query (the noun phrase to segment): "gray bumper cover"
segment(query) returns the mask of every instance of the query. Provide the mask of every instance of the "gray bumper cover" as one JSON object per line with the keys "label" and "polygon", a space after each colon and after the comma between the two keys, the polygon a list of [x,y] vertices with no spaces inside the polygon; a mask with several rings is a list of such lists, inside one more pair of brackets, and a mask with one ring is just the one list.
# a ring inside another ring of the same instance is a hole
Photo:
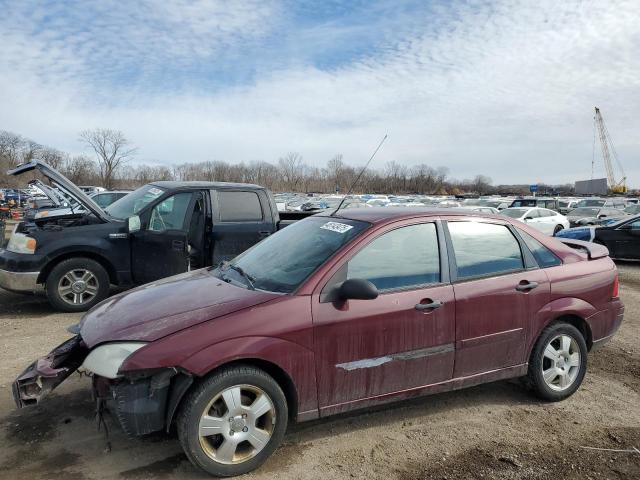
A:
{"label": "gray bumper cover", "polygon": [[40,272],[13,272],[0,269],[0,287],[1,287],[7,290],[21,292],[37,292],[43,290],[43,285],[36,283]]}

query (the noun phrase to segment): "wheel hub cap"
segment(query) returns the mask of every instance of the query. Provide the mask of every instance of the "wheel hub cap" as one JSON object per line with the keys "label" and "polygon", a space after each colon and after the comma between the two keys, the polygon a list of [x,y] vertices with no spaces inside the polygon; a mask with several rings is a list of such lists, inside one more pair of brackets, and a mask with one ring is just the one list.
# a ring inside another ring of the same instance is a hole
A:
{"label": "wheel hub cap", "polygon": [[80,280],[75,282],[71,285],[71,290],[75,293],[83,293],[86,289],[86,284],[84,281]]}
{"label": "wheel hub cap", "polygon": [[244,430],[244,429],[247,425],[245,419],[240,416],[236,416],[231,419],[231,430],[235,432],[239,432]]}

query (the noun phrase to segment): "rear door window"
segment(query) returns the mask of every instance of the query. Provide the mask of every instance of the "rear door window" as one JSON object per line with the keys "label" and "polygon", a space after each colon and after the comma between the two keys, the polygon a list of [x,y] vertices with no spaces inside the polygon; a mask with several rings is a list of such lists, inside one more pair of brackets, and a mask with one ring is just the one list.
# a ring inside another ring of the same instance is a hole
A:
{"label": "rear door window", "polygon": [[347,263],[347,278],[359,278],[369,280],[380,290],[399,289],[440,282],[440,265],[438,241],[435,224],[429,223],[402,227],[386,233],[375,239],[361,250]]}
{"label": "rear door window", "polygon": [[495,275],[524,269],[524,263],[520,244],[508,227],[501,225],[477,222],[449,222],[448,227],[454,252],[458,279],[464,279]]}
{"label": "rear door window", "polygon": [[259,198],[257,193],[250,191],[218,191],[217,196],[218,200],[219,218],[221,222],[241,222],[260,221],[264,218]]}

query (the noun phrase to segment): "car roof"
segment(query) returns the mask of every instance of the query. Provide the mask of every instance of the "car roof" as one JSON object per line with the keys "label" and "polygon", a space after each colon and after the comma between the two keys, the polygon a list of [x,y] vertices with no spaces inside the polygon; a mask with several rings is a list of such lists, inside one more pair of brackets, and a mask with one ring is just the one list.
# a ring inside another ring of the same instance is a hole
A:
{"label": "car roof", "polygon": [[540,196],[525,196],[523,197],[519,197],[514,199],[513,201],[524,200],[556,200],[556,198],[554,197]]}
{"label": "car roof", "polygon": [[170,190],[185,188],[193,189],[232,188],[240,188],[250,190],[263,190],[264,187],[252,184],[240,183],[222,182],[200,181],[155,181],[150,184]]}
{"label": "car roof", "polygon": [[[467,209],[447,208],[412,207],[400,208],[374,207],[374,208],[341,209],[332,217],[353,220],[358,220],[373,223],[384,223],[384,222],[421,217],[448,216],[475,217],[497,219],[508,222],[508,218],[504,216],[479,212],[471,211]],[[334,210],[329,210],[316,215],[329,218]]]}

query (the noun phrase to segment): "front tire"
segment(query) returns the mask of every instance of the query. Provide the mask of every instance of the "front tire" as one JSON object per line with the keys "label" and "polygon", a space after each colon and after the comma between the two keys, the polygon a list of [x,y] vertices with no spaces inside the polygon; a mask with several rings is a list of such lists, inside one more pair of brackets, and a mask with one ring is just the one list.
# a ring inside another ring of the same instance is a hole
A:
{"label": "front tire", "polygon": [[109,275],[103,266],[95,260],[79,257],[61,261],[51,271],[47,277],[46,284],[46,295],[51,305],[59,311],[70,312],[80,312],[88,310],[104,299],[109,295],[110,287]]}
{"label": "front tire", "polygon": [[177,420],[178,436],[184,451],[191,462],[204,471],[215,476],[226,477],[245,474],[257,468],[272,454],[282,441],[287,427],[288,417],[288,408],[285,395],[276,381],[262,370],[249,366],[235,366],[218,371],[204,380],[185,396]]}
{"label": "front tire", "polygon": [[539,338],[532,352],[529,363],[528,380],[534,391],[541,398],[548,401],[559,401],[569,397],[580,387],[587,369],[587,348],[585,340],[581,332],[571,324],[560,322],[545,328]]}

